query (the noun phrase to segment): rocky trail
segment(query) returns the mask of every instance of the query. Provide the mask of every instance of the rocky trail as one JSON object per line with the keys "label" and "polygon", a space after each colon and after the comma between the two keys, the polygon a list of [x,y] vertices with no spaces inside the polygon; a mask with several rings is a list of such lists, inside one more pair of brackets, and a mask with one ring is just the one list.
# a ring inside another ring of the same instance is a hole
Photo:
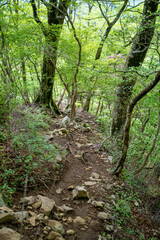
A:
{"label": "rocky trail", "polygon": [[[112,156],[108,155],[105,151],[98,149],[99,144],[103,141],[103,137],[99,134],[97,125],[94,116],[78,110],[75,124],[67,124],[67,117],[60,117],[53,120],[50,131],[46,135],[50,144],[57,144],[62,146],[61,150],[66,150],[65,157],[59,156],[59,164],[64,166],[53,170],[53,175],[51,175],[51,183],[47,184],[42,182],[42,186],[35,192],[27,190],[25,198],[20,192],[15,198],[13,209],[5,207],[0,207],[0,223],[2,227],[0,230],[0,240],[18,240],[22,239],[27,240],[43,240],[47,239],[64,240],[77,240],[134,239],[139,239],[139,231],[143,230],[145,234],[146,239],[159,239],[159,231],[154,229],[144,210],[142,215],[143,204],[140,202],[134,202],[131,208],[133,215],[128,223],[120,224],[125,227],[118,226],[117,221],[117,216],[114,209],[118,206],[118,195],[129,192],[127,184],[121,179],[114,177],[110,172],[112,168]],[[135,229],[135,233],[126,233],[126,226],[130,226],[132,230]],[[134,217],[136,223],[132,223]]]}

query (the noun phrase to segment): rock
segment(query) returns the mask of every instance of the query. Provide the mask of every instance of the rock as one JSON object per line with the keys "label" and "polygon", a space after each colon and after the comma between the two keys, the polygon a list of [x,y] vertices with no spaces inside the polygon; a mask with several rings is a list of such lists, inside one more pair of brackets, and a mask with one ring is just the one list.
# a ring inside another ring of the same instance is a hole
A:
{"label": "rock", "polygon": [[74,230],[70,229],[66,231],[66,235],[72,235],[76,232]]}
{"label": "rock", "polygon": [[51,227],[49,226],[45,226],[43,230],[44,231],[48,231],[48,233],[51,229]]}
{"label": "rock", "polygon": [[28,221],[33,227],[36,226],[36,216],[33,216],[27,219]]}
{"label": "rock", "polygon": [[21,222],[29,217],[29,212],[27,211],[21,211],[19,212],[15,212],[14,214],[18,219],[20,222]]}
{"label": "rock", "polygon": [[84,182],[84,185],[87,186],[93,186],[97,184],[97,182],[92,181],[91,181]]}
{"label": "rock", "polygon": [[67,220],[68,225],[69,224],[73,222],[73,220],[70,216]]}
{"label": "rock", "polygon": [[111,225],[106,225],[105,228],[105,230],[109,232],[113,232],[114,231],[114,227]]}
{"label": "rock", "polygon": [[20,234],[17,232],[9,228],[4,227],[0,229],[0,239],[3,240],[21,240],[22,239],[21,234]]}
{"label": "rock", "polygon": [[85,224],[85,219],[82,218],[78,216],[73,220],[73,224],[76,226],[86,225]]}
{"label": "rock", "polygon": [[31,206],[35,209],[37,209],[41,207],[42,203],[43,202],[39,201],[35,203]]}
{"label": "rock", "polygon": [[57,194],[61,194],[63,190],[64,189],[58,188],[56,191]]}
{"label": "rock", "polygon": [[0,194],[0,205],[1,207],[5,207],[6,206],[3,200],[3,197],[1,193]]}
{"label": "rock", "polygon": [[46,238],[46,239],[51,240],[64,240],[64,239],[61,234],[57,233],[58,232],[51,231],[47,237]]}
{"label": "rock", "polygon": [[99,224],[99,222],[95,220],[92,220],[90,223],[91,226],[94,227],[98,226]]}
{"label": "rock", "polygon": [[12,213],[7,213],[1,212],[0,215],[0,224],[3,223],[11,221],[15,219],[15,217],[13,213],[11,212]]}
{"label": "rock", "polygon": [[65,205],[64,205],[60,207],[57,207],[57,209],[60,213],[61,212],[65,213],[73,211],[73,208],[69,207]]}
{"label": "rock", "polygon": [[50,226],[52,229],[53,230],[56,232],[57,232],[62,235],[66,234],[65,233],[65,231],[63,225],[59,222],[55,220],[48,220],[47,222],[47,226]]}
{"label": "rock", "polygon": [[0,207],[0,213],[13,213],[13,210],[9,208],[4,206],[5,207]]}
{"label": "rock", "polygon": [[55,203],[53,199],[50,199],[44,196],[38,195],[36,199],[36,200],[41,202],[42,204],[40,210],[41,211],[48,216],[54,207],[55,205]]}
{"label": "rock", "polygon": [[85,188],[81,186],[77,186],[72,192],[73,196],[73,199],[79,199],[84,198],[89,199],[89,198],[88,194]]}
{"label": "rock", "polygon": [[100,176],[98,176],[100,175],[94,172],[91,174],[91,176],[92,178],[99,179]]}
{"label": "rock", "polygon": [[28,197],[22,198],[20,199],[20,203],[23,204],[23,203],[27,205],[32,205],[33,204],[35,200],[35,196],[30,196]]}
{"label": "rock", "polygon": [[93,201],[92,204],[93,205],[96,207],[103,208],[104,208],[105,204],[103,201]]}
{"label": "rock", "polygon": [[39,221],[43,219],[44,218],[44,214],[42,213],[41,213],[36,216],[36,220]]}
{"label": "rock", "polygon": [[74,185],[70,185],[70,187],[69,185],[67,189],[70,191],[74,190],[75,186]]}
{"label": "rock", "polygon": [[108,156],[108,160],[111,164],[112,163],[113,157],[112,156]]}
{"label": "rock", "polygon": [[62,125],[66,125],[70,122],[70,118],[67,116],[66,116],[62,119],[62,123],[61,121]]}
{"label": "rock", "polygon": [[99,212],[98,214],[98,218],[102,219],[103,220],[108,220],[112,219],[112,216],[108,213],[103,212]]}

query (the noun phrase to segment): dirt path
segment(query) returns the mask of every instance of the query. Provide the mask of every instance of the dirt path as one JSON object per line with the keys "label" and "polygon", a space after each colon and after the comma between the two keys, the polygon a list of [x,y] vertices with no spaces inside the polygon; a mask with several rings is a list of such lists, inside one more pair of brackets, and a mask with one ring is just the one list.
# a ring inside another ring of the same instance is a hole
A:
{"label": "dirt path", "polygon": [[[74,236],[66,236],[65,239],[68,240],[72,239],[87,240],[97,240],[99,234],[103,232],[106,222],[98,217],[98,213],[105,211],[103,207],[94,207],[94,200],[98,202],[103,200],[105,204],[106,202],[107,191],[106,188],[114,182],[114,178],[110,176],[109,171],[111,167],[111,162],[110,164],[111,155],[108,160],[108,156],[105,152],[97,151],[98,145],[102,140],[96,126],[94,117],[90,115],[83,112],[78,112],[77,116],[82,125],[90,126],[90,129],[86,127],[80,127],[79,129],[75,129],[71,127],[67,127],[68,133],[65,137],[66,142],[64,140],[64,136],[54,136],[54,139],[50,142],[60,144],[67,150],[66,163],[60,178],[58,182],[52,186],[53,197],[56,203],[60,206],[64,204],[73,208],[73,212],[64,217],[70,217],[74,219],[78,216],[85,220],[85,226],[77,225],[72,222],[70,224],[66,223],[66,229],[72,229],[76,232]],[[71,189],[77,186],[84,186],[89,195],[89,199],[83,199],[73,200],[73,197]],[[60,128],[61,126],[56,126],[53,128]],[[52,193],[49,193],[49,197],[52,197]],[[58,189],[59,194],[56,193]],[[111,219],[108,221],[111,222]]]}
{"label": "dirt path", "polygon": [[[30,216],[23,222],[21,228],[23,236],[23,240],[44,240],[48,239],[63,240],[120,240],[122,239],[135,240],[139,239],[142,228],[146,240],[159,239],[158,235],[153,235],[154,231],[150,221],[144,211],[142,215],[143,203],[133,201],[132,205],[128,208],[127,201],[122,202],[122,211],[117,214],[116,209],[121,200],[121,196],[129,194],[129,189],[126,183],[121,179],[117,178],[110,174],[112,167],[112,156],[109,156],[106,152],[98,150],[98,145],[103,141],[103,137],[99,133],[97,124],[93,115],[78,110],[75,124],[62,125],[63,117],[53,119],[50,130],[47,136],[50,144],[57,144],[57,147],[61,146],[61,149],[66,151],[65,157],[56,156],[59,158],[59,167],[55,168],[51,171],[51,180],[50,184],[45,184],[34,192],[28,192],[27,196],[33,195],[33,197],[38,195],[45,196],[51,201],[51,205],[55,201],[55,206],[48,216],[41,215],[43,202],[37,201],[34,205],[33,203],[26,205],[25,210],[27,210]],[[65,231],[61,230],[61,236],[51,230],[50,221],[55,223],[63,227]],[[21,196],[17,195],[17,202],[12,210],[17,211],[19,205],[19,212],[23,208],[18,203]],[[13,228],[20,233],[20,228],[12,224]],[[41,218],[41,220],[36,219]]]}

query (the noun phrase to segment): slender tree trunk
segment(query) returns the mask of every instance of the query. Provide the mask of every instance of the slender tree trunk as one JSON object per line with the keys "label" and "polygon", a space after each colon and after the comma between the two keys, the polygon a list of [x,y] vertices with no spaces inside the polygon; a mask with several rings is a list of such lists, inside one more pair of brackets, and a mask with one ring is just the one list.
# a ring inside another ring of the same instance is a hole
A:
{"label": "slender tree trunk", "polygon": [[59,107],[62,101],[65,94],[66,89],[65,87],[58,102],[57,105]]}
{"label": "slender tree trunk", "polygon": [[83,110],[88,112],[90,107],[91,97],[92,99],[93,94],[90,93],[88,94],[87,95],[84,106],[83,105]]}
{"label": "slender tree trunk", "polygon": [[159,0],[145,0],[143,12],[142,21],[139,30],[131,48],[130,52],[126,61],[125,70],[122,83],[119,85],[116,94],[116,98],[115,100],[113,114],[111,131],[112,135],[119,133],[123,128],[125,123],[127,110],[127,107],[131,98],[133,88],[136,82],[136,76],[135,76],[128,71],[132,67],[138,67],[142,64],[144,60],[151,43],[154,34],[156,17],[156,12],[158,8],[158,6]]}
{"label": "slender tree trunk", "polygon": [[160,79],[160,71],[159,71],[153,81],[138,94],[131,100],[129,106],[128,104],[127,112],[127,116],[124,130],[124,134],[123,145],[121,157],[117,165],[115,171],[114,169],[114,174],[118,176],[120,175],[124,166],[124,165],[126,158],[129,145],[129,137],[131,122],[132,114],[134,106],[136,105],[139,100],[140,100],[150,91],[159,83]]}

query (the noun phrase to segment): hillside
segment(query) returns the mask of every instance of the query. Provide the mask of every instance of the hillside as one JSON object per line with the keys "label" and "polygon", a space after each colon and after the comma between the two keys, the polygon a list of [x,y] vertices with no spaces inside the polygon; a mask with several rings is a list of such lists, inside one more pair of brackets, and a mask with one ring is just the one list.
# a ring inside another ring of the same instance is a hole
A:
{"label": "hillside", "polygon": [[[9,208],[2,205],[0,215],[0,239],[9,240],[9,239],[40,240],[44,239],[69,240],[104,240],[113,239],[117,240],[128,239],[136,239],[156,240],[160,238],[160,230],[158,226],[153,224],[145,203],[149,201],[152,203],[154,199],[149,199],[149,196],[141,195],[141,199],[129,183],[120,178],[113,176],[111,172],[114,166],[113,159],[109,149],[98,149],[104,139],[99,130],[94,116],[81,110],[77,110],[77,115],[74,123],[68,123],[68,117],[62,115],[58,117],[51,118],[49,124],[49,129],[45,130],[36,129],[44,134],[48,144],[55,146],[59,151],[56,157],[56,162],[48,158],[48,165],[43,165],[35,170],[29,172],[26,176],[24,185],[18,187],[12,197],[13,201]],[[1,162],[4,155],[7,159],[12,158],[14,163],[15,156],[9,139],[3,141],[1,145]],[[18,125],[23,132],[28,132],[24,125],[22,126]],[[12,126],[12,130],[17,131],[16,124]],[[23,154],[25,149],[21,149],[18,153]],[[19,174],[23,175],[23,170],[19,170]],[[16,231],[12,233],[9,228]],[[29,153],[25,152],[26,156]]]}

